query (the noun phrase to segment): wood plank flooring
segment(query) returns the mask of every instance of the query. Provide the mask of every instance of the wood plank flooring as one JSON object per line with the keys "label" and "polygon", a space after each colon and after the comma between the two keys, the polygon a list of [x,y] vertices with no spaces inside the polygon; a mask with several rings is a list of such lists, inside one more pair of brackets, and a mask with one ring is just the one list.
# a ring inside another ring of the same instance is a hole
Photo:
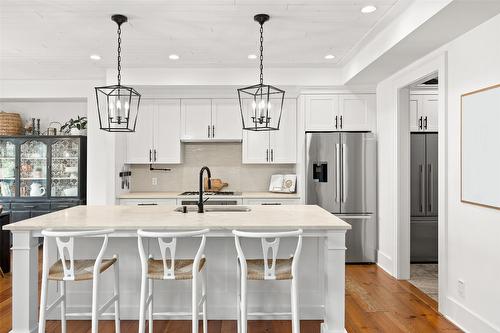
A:
{"label": "wood plank flooring", "polygon": [[[421,333],[432,332],[442,332],[449,333],[461,331],[437,312],[437,303],[408,282],[396,280],[375,265],[348,265],[346,271],[346,328],[349,333],[382,332],[396,333],[401,332]],[[0,333],[7,333],[11,328],[11,275],[7,274],[6,278],[0,278]],[[280,333],[291,332],[290,322],[283,320],[273,321],[250,321],[248,333]],[[190,333],[190,321],[155,321],[154,332],[159,333]],[[236,332],[236,321],[209,321],[209,333],[231,333]],[[70,321],[68,325],[68,333],[90,333],[90,321]],[[320,333],[320,321],[301,321],[301,333]],[[137,321],[125,321],[121,321],[121,333],[137,333]],[[100,321],[100,333],[114,333],[114,321]],[[46,332],[51,333],[60,332],[59,321],[48,321]]]}

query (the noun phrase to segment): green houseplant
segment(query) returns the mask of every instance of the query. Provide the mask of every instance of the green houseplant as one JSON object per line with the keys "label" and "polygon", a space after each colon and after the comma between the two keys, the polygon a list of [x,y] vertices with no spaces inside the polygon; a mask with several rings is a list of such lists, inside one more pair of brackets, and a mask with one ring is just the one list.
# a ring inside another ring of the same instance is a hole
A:
{"label": "green houseplant", "polygon": [[87,117],[82,117],[78,116],[77,119],[70,118],[70,120],[66,122],[62,127],[61,125],[60,132],[63,133],[73,135],[86,135],[87,133]]}

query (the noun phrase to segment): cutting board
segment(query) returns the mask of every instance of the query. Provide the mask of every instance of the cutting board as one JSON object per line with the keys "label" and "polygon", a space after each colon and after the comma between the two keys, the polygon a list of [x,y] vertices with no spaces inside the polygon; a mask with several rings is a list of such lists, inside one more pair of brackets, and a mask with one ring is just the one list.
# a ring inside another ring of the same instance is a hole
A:
{"label": "cutting board", "polygon": [[218,192],[223,189],[223,188],[228,186],[228,183],[223,182],[221,179],[217,179],[213,178],[211,180],[211,189],[208,189],[208,179],[206,176],[204,179],[204,191],[207,191]]}

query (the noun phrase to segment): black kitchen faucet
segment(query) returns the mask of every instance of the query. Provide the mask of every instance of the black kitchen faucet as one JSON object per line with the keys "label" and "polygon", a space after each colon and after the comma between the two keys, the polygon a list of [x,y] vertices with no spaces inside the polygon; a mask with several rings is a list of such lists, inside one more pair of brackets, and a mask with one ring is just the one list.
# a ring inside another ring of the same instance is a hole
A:
{"label": "black kitchen faucet", "polygon": [[210,170],[207,166],[203,166],[200,171],[199,176],[199,194],[198,209],[198,213],[204,213],[204,209],[203,190],[203,177],[204,171],[207,171],[208,181],[208,189],[211,189],[211,174]]}

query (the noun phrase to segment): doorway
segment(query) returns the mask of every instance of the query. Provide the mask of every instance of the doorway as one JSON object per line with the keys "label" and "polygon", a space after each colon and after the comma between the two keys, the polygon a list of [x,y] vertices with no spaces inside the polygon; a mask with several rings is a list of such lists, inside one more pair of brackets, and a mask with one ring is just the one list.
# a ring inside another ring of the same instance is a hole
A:
{"label": "doorway", "polygon": [[438,97],[439,79],[437,74],[432,74],[408,86],[410,153],[410,185],[409,189],[410,205],[410,273],[409,282],[433,299],[438,301],[438,182],[438,160],[439,156],[438,141],[439,134],[438,117],[439,95]]}

